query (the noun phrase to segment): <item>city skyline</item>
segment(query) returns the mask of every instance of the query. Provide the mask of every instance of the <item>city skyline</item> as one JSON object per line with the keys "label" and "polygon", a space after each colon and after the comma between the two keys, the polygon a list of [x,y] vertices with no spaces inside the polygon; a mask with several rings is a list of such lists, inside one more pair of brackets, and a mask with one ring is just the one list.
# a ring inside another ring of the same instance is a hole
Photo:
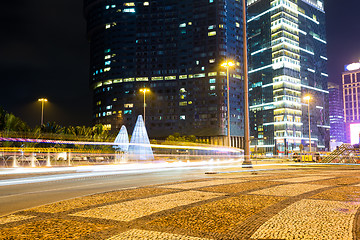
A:
{"label": "city skyline", "polygon": [[[30,5],[25,4],[20,6],[14,3],[6,3],[9,11],[2,16],[6,24],[5,29],[5,36],[2,40],[1,70],[3,78],[3,87],[8,90],[0,97],[0,103],[7,111],[12,112],[33,125],[40,123],[40,106],[37,102],[38,97],[46,97],[50,100],[45,111],[44,121],[55,121],[60,124],[89,125],[91,120],[91,103],[90,90],[86,89],[88,76],[89,57],[87,52],[89,48],[86,41],[85,32],[85,23],[82,13],[82,4],[70,1],[64,1],[60,3],[40,2]],[[359,42],[360,36],[354,35],[359,33],[351,23],[357,20],[356,10],[359,3],[352,1],[342,5],[331,2],[325,2],[325,9],[327,13],[329,72],[329,81],[339,83],[342,69],[344,65],[358,60],[360,50],[356,43]],[[55,108],[57,114],[53,113]]]}
{"label": "city skyline", "polygon": [[147,95],[147,117],[146,126],[150,137],[164,138],[175,132],[202,137],[226,136],[227,128],[227,68],[220,66],[227,60],[232,61],[232,65],[229,69],[230,108],[231,124],[230,131],[232,136],[243,136],[243,58],[243,35],[241,5],[239,1],[231,2],[205,0],[181,2],[171,0],[160,2],[135,2],[117,3],[95,2],[88,0],[85,4],[85,15],[88,25],[88,37],[90,41],[90,86],[93,90],[93,123],[101,123],[111,130],[118,131],[123,124],[128,128],[133,128],[136,116],[144,113],[141,88],[149,88]]}
{"label": "city skyline", "polygon": [[[313,2],[286,0],[256,0],[248,6],[249,52],[249,67],[250,96],[251,142],[252,146],[256,146],[259,152],[269,154],[286,154],[299,149],[300,144],[313,146],[313,149],[325,150],[328,146],[329,130],[328,97],[327,84],[328,80],[327,61],[327,41],[325,29],[325,13],[322,0]],[[306,102],[305,97],[309,98]]]}

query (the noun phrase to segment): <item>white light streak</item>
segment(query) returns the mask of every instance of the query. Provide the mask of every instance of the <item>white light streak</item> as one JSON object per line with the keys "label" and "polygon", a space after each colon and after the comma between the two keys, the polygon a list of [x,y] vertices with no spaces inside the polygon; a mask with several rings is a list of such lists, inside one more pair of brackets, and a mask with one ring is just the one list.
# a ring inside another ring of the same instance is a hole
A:
{"label": "white light streak", "polygon": [[249,71],[249,74],[252,73],[263,70],[264,69],[265,69],[269,68],[273,66],[273,64],[271,64],[260,68]]}
{"label": "white light streak", "polygon": [[317,88],[305,85],[301,84],[301,87],[306,88],[317,91],[325,93],[327,93],[328,95],[329,91],[328,91]]}
{"label": "white light streak", "polygon": [[314,73],[316,72],[314,69],[308,68],[307,69],[308,71]]}
{"label": "white light streak", "polygon": [[319,38],[315,36],[313,36],[313,38],[325,44],[327,44],[327,42],[326,41]]}
{"label": "white light streak", "polygon": [[322,59],[327,61],[329,59],[323,56],[320,56],[321,59],[322,57]]}

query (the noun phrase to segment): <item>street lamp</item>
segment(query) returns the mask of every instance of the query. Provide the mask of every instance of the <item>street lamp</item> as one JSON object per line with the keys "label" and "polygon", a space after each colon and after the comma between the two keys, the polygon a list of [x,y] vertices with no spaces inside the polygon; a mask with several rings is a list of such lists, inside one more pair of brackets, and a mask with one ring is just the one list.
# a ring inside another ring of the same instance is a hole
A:
{"label": "street lamp", "polygon": [[249,114],[249,97],[248,76],[248,57],[247,36],[247,16],[246,11],[247,9],[246,0],[242,0],[242,4],[243,26],[243,57],[244,65],[243,63],[244,73],[244,109],[245,113],[244,114],[244,139],[245,143],[244,150],[244,160],[243,164],[247,167],[251,167],[250,152],[250,135]]}
{"label": "street lamp", "polygon": [[143,112],[144,118],[144,126],[145,124],[145,118],[146,110],[145,112],[146,104],[146,93],[151,91],[147,88],[141,88],[140,91],[141,92],[144,94],[143,110],[144,114]]}
{"label": "street lamp", "polygon": [[229,91],[230,93],[229,75],[229,68],[234,66],[235,65],[234,62],[230,61],[229,61],[222,63],[221,66],[226,68],[227,70],[227,123],[228,127],[227,128],[228,146],[231,147],[230,127],[230,98]]}
{"label": "street lamp", "polygon": [[41,127],[43,125],[43,121],[44,111],[44,106],[45,102],[49,101],[45,98],[38,99],[39,102],[41,102],[41,110],[42,108],[41,115]]}
{"label": "street lamp", "polygon": [[311,127],[310,122],[310,101],[311,97],[312,96],[308,95],[304,97],[304,100],[307,101],[308,107],[308,119],[309,135],[309,152],[311,152],[311,129],[310,125]]}

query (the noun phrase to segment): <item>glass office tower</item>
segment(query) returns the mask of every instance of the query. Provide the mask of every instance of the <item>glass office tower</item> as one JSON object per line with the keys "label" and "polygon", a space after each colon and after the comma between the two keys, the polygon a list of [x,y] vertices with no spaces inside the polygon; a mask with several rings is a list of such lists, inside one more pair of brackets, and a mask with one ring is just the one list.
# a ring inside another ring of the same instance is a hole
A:
{"label": "glass office tower", "polygon": [[331,82],[328,83],[329,97],[329,110],[329,117],[331,129],[330,130],[330,141],[333,142],[345,142],[344,112],[343,105],[343,100],[340,92],[341,90],[339,85]]}
{"label": "glass office tower", "polygon": [[329,140],[329,128],[327,78],[326,36],[325,27],[325,14],[322,0],[249,0],[248,4],[249,60],[250,101],[251,133],[251,145],[258,152],[269,154],[287,154],[293,151],[298,151],[301,143],[306,148],[309,144],[309,121],[307,101],[302,100],[306,95],[310,95],[310,122],[312,150],[324,150],[328,148]]}
{"label": "glass office tower", "polygon": [[236,66],[230,70],[230,92],[231,136],[243,136],[243,100],[242,89],[243,85],[242,56],[243,49],[242,32],[242,10],[241,1],[225,0],[138,0],[134,1],[112,0],[99,1],[95,0],[85,0],[84,12],[87,23],[87,32],[91,50],[90,75],[90,85],[93,90],[93,115],[94,123],[101,123],[115,131],[124,124],[129,129],[133,128],[138,115],[143,114],[143,93],[138,90],[145,87],[151,91],[146,94],[146,124],[150,138],[161,138],[177,132],[188,135],[204,136],[225,136],[227,132],[226,83],[226,70],[220,66],[224,60],[233,60]]}

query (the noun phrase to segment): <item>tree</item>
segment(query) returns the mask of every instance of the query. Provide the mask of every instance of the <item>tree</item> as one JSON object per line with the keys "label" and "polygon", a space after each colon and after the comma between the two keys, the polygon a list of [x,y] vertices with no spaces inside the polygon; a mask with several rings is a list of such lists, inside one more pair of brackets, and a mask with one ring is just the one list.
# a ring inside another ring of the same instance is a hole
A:
{"label": "tree", "polygon": [[1,107],[0,108],[0,131],[4,130],[5,124],[5,117],[6,113],[4,109]]}
{"label": "tree", "polygon": [[192,135],[187,136],[183,136],[179,133],[174,133],[173,135],[169,135],[166,139],[166,141],[170,141],[183,142],[195,142],[193,143],[197,142],[196,136]]}
{"label": "tree", "polygon": [[299,147],[300,151],[302,152],[304,148],[303,144],[300,144]]}
{"label": "tree", "polygon": [[[112,141],[116,138],[101,124],[98,124],[92,127],[80,126],[72,126],[64,127],[59,125],[55,122],[48,122],[42,126],[38,126],[32,129],[22,120],[14,115],[6,112],[1,106],[0,108],[0,126],[1,136],[12,137],[16,137],[40,139],[74,140],[93,141]],[[1,146],[13,146],[20,145],[30,147],[48,147],[49,145],[45,143],[27,143],[23,144],[10,142],[1,142]],[[106,150],[113,149],[109,146],[95,146],[91,145],[87,146],[78,144],[74,146],[77,148],[101,149]],[[73,145],[56,144],[54,147],[68,147]]]}
{"label": "tree", "polygon": [[11,131],[24,132],[30,130],[30,129],[27,124],[17,117],[12,114],[6,113],[5,115],[5,119],[4,130],[9,132]]}
{"label": "tree", "polygon": [[47,123],[41,126],[41,131],[44,133],[59,134],[63,134],[65,129],[61,126],[59,125],[55,122],[47,122]]}

